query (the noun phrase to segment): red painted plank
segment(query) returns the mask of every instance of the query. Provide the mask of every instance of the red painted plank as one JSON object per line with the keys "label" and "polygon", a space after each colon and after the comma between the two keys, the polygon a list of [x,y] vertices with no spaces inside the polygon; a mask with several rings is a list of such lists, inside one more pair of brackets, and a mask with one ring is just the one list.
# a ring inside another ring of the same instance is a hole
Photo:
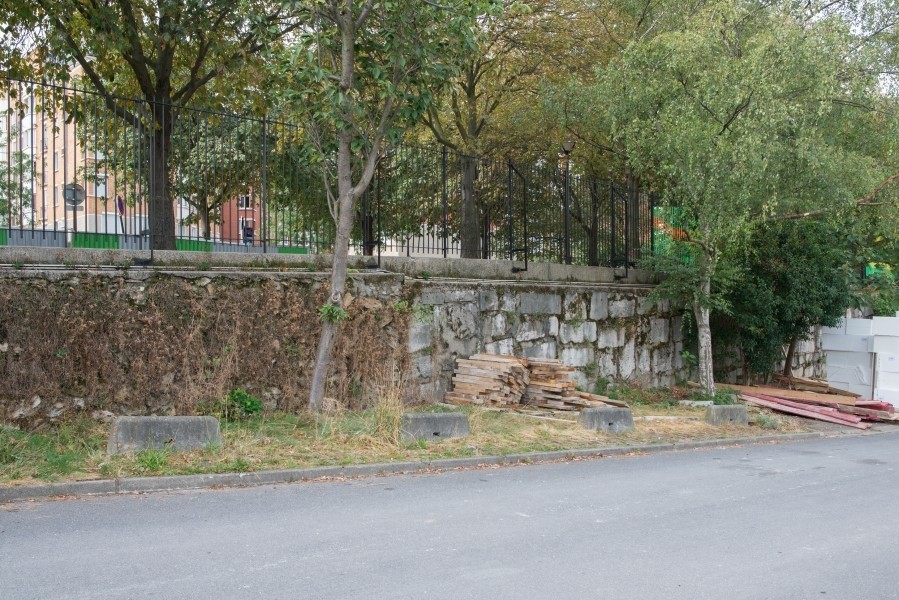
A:
{"label": "red painted plank", "polygon": [[773,402],[787,406],[829,416],[834,418],[843,420],[852,423],[858,423],[862,421],[861,417],[840,412],[835,408],[812,405],[801,403],[763,394],[749,393],[744,392],[744,394],[771,402]]}
{"label": "red painted plank", "polygon": [[830,415],[793,407],[743,394],[742,396],[743,400],[751,404],[771,408],[778,411],[816,419],[865,430],[870,426],[865,423],[854,423],[830,416]]}

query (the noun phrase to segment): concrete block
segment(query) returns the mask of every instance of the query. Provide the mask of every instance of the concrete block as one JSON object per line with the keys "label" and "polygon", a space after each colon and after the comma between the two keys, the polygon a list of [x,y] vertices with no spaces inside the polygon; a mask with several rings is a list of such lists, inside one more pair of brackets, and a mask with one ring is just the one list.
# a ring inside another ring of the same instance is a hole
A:
{"label": "concrete block", "polygon": [[591,342],[595,341],[597,336],[596,322],[583,322],[573,325],[564,322],[559,329],[560,340],[563,344],[576,343]]}
{"label": "concrete block", "polygon": [[557,358],[557,350],[556,343],[552,341],[526,347],[523,347],[524,356],[528,358]]}
{"label": "concrete block", "polygon": [[418,304],[429,305],[439,305],[445,303],[445,295],[443,292],[435,291],[431,291],[427,292],[423,292],[418,299]]}
{"label": "concrete block", "polygon": [[590,310],[590,319],[600,321],[608,318],[608,293],[604,292],[596,292],[592,294]]}
{"label": "concrete block", "polygon": [[[878,336],[882,336],[899,337],[899,318],[893,317],[880,317],[876,316],[870,321],[872,325],[873,333]],[[847,323],[847,333],[851,333],[848,329],[849,325]]]}
{"label": "concrete block", "polygon": [[580,293],[576,292],[568,292],[565,294],[564,305],[564,316],[565,320],[585,320],[587,317],[587,312],[585,304],[582,299]]}
{"label": "concrete block", "polygon": [[497,294],[495,291],[482,289],[478,293],[478,297],[479,307],[481,311],[491,311],[499,309],[499,299]]}
{"label": "concrete block", "polygon": [[515,338],[516,341],[521,342],[530,341],[542,338],[545,334],[545,326],[543,322],[539,320],[535,321],[524,322],[519,325]]}
{"label": "concrete block", "polygon": [[667,343],[669,340],[669,323],[667,319],[652,319],[650,333],[650,344],[654,345]]}
{"label": "concrete block", "polygon": [[222,441],[219,420],[208,416],[177,416],[173,417],[118,417],[113,421],[107,446],[107,454],[134,452],[149,449],[171,449],[179,451],[187,451],[201,449],[209,445],[220,445]]}
{"label": "concrete block", "polygon": [[597,347],[601,349],[618,347],[622,345],[623,341],[617,329],[608,329],[599,332],[598,336]]}
{"label": "concrete block", "polygon": [[430,347],[433,339],[432,334],[432,328],[430,323],[421,323],[415,322],[410,329],[408,341],[408,349],[410,353],[414,353]]}
{"label": "concrete block", "polygon": [[460,413],[405,413],[402,418],[402,439],[406,444],[419,440],[435,440],[464,437],[470,434],[468,416]]}
{"label": "concrete block", "polygon": [[609,407],[597,407],[595,408],[588,408],[581,411],[579,417],[579,421],[585,428],[608,433],[621,433],[635,429],[631,410],[627,408]]}
{"label": "concrete block", "polygon": [[620,351],[618,359],[618,377],[621,379],[629,379],[637,368],[636,359],[636,341],[632,338],[626,343]]}
{"label": "concrete block", "polygon": [[485,351],[490,354],[511,355],[514,353],[514,343],[511,337],[504,339],[489,343],[485,345]]}
{"label": "concrete block", "polygon": [[647,297],[648,296],[638,297],[637,306],[637,314],[642,316],[651,313],[656,304]]}
{"label": "concrete block", "polygon": [[613,318],[626,318],[634,316],[635,312],[635,305],[633,300],[629,299],[622,299],[620,300],[616,300],[609,303],[609,316]]}
{"label": "concrete block", "polygon": [[725,425],[730,424],[748,426],[748,415],[745,405],[713,405],[706,408],[705,421],[713,425]]}
{"label": "concrete block", "polygon": [[563,348],[561,352],[561,359],[564,364],[574,367],[584,367],[593,362],[594,352],[592,348],[584,348],[576,347],[574,348]]}
{"label": "concrete block", "polygon": [[877,353],[894,354],[899,354],[899,337],[887,337],[878,335],[873,338],[872,351]]}
{"label": "concrete block", "polygon": [[560,326],[558,317],[552,316],[547,320],[547,335],[555,337],[559,335],[559,330]]}
{"label": "concrete block", "polygon": [[561,299],[558,294],[534,293],[525,293],[521,295],[520,304],[520,312],[523,314],[558,314],[562,312]]}
{"label": "concrete block", "polygon": [[824,350],[832,350],[844,352],[871,352],[874,339],[872,336],[839,335],[834,334],[822,334],[822,346]]}

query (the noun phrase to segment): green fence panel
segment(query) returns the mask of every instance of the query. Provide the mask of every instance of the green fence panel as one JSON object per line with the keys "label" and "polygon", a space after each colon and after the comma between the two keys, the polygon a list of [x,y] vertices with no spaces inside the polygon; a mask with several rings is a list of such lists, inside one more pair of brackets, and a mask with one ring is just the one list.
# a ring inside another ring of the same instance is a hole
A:
{"label": "green fence panel", "polygon": [[309,249],[306,247],[284,247],[278,246],[278,254],[296,254],[305,255],[309,253]]}
{"label": "green fence panel", "polygon": [[114,234],[91,233],[81,232],[77,232],[72,235],[72,248],[103,249],[119,249],[119,236]]}
{"label": "green fence panel", "polygon": [[0,229],[0,246],[7,245],[8,243],[8,234],[7,230],[3,229]]}
{"label": "green fence panel", "polygon": [[198,240],[176,239],[176,250],[181,251],[204,252],[212,252],[213,248],[212,242],[202,240]]}

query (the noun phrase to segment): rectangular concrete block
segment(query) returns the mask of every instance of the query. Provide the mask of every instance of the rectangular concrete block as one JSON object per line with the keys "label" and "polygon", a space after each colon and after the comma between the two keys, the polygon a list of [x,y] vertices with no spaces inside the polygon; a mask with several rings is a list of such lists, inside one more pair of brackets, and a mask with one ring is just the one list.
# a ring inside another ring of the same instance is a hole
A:
{"label": "rectangular concrete block", "polygon": [[581,410],[579,417],[579,421],[585,428],[608,433],[619,433],[634,430],[634,422],[631,410],[627,408],[609,407],[597,407]]}
{"label": "rectangular concrete block", "polygon": [[562,310],[561,299],[558,294],[538,293],[525,293],[521,295],[519,311],[523,314],[559,314]]}
{"label": "rectangular concrete block", "polygon": [[189,451],[206,447],[210,445],[220,445],[222,441],[219,421],[213,417],[205,416],[175,416],[173,417],[118,417],[113,421],[107,446],[107,454],[127,453],[150,449],[170,449],[178,451]]}
{"label": "rectangular concrete block", "polygon": [[435,440],[464,437],[470,434],[468,416],[461,413],[404,413],[402,420],[402,438],[405,443],[409,443],[419,440]]}
{"label": "rectangular concrete block", "polygon": [[706,408],[705,422],[714,425],[748,425],[748,415],[745,405],[713,405]]}

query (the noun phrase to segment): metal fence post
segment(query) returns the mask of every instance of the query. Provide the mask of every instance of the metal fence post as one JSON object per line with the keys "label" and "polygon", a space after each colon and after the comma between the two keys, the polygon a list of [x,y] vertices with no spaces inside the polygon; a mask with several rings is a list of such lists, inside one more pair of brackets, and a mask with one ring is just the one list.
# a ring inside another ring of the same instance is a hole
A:
{"label": "metal fence post", "polygon": [[616,259],[617,252],[616,217],[615,187],[614,182],[610,182],[610,239],[610,249],[609,260],[610,266],[614,266]]}
{"label": "metal fence post", "polygon": [[381,269],[381,252],[382,238],[381,215],[381,164],[382,156],[378,156],[376,164],[376,199],[377,221],[377,237],[376,241],[377,251],[377,261],[378,269]]}
{"label": "metal fence post", "polygon": [[564,260],[565,264],[572,264],[570,227],[570,160],[567,152],[565,157],[564,188]]}
{"label": "metal fence post", "polygon": [[448,151],[445,145],[442,148],[441,158],[442,168],[442,245],[443,257],[447,258],[448,249],[447,224],[447,213],[448,209],[447,202],[447,157]]}
{"label": "metal fence post", "polygon": [[650,192],[649,197],[649,209],[650,249],[650,253],[654,255],[655,249],[654,245],[655,237],[655,222],[654,218],[655,202],[655,192]]}
{"label": "metal fence post", "polygon": [[267,121],[265,116],[263,116],[262,123],[262,161],[260,215],[263,253],[267,253],[267,240],[268,236],[267,221],[268,181],[267,183],[268,168]]}
{"label": "metal fence post", "polygon": [[509,260],[514,262],[514,245],[513,222],[513,165],[510,158],[507,165],[508,169],[508,228]]}

